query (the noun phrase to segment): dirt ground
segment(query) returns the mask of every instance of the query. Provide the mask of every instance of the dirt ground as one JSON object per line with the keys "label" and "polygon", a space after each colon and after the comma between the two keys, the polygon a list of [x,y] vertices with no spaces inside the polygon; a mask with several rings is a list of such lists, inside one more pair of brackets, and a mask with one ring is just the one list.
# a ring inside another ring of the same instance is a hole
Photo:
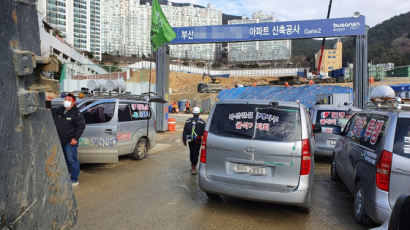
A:
{"label": "dirt ground", "polygon": [[[74,230],[101,229],[131,229],[225,229],[229,230],[254,229],[281,229],[285,230],[312,229],[330,229],[334,230],[345,229],[366,229],[366,227],[356,224],[353,217],[353,198],[342,183],[335,183],[330,180],[330,164],[325,160],[316,160],[314,170],[314,179],[312,197],[312,207],[310,213],[301,212],[295,207],[283,205],[255,202],[225,197],[218,199],[208,199],[205,193],[198,188],[197,176],[190,175],[189,150],[182,144],[181,137],[183,125],[189,115],[172,115],[177,121],[176,131],[157,133],[157,145],[150,150],[146,160],[135,161],[125,156],[120,158],[119,162],[114,164],[81,164],[80,184],[74,191],[79,210],[77,222]],[[206,120],[205,114],[202,118]]]}
{"label": "dirt ground", "polygon": [[[171,90],[172,94],[187,93],[197,93],[197,84],[202,81],[202,75],[198,74],[194,74],[177,72],[170,72],[169,81],[169,87]],[[275,81],[279,79],[278,77],[232,77],[228,78],[220,78],[218,79],[224,88],[233,88],[236,84],[241,84],[245,86],[254,86],[269,85],[271,81]],[[133,72],[132,77],[127,81],[132,82],[145,82],[149,80],[149,70],[138,70]],[[386,78],[385,80],[379,81],[374,82],[374,86],[386,84],[399,84],[410,83],[410,78]],[[321,85],[333,85],[348,86],[353,87],[352,81],[347,83],[321,83]],[[155,84],[155,71],[151,70],[151,82]],[[307,79],[300,79],[301,82],[308,83]]]}
{"label": "dirt ground", "polygon": [[[178,72],[170,72],[169,81],[169,86],[172,94],[179,93],[197,93],[197,84],[202,81],[202,74],[194,74]],[[236,84],[241,84],[245,86],[258,85],[268,85],[270,81],[278,80],[278,77],[231,77],[229,78],[220,78],[218,79],[224,88],[233,88]],[[127,82],[144,82],[149,81],[149,70],[136,70],[138,71],[133,71],[132,76]],[[151,72],[151,83],[155,83],[155,72],[153,69]]]}

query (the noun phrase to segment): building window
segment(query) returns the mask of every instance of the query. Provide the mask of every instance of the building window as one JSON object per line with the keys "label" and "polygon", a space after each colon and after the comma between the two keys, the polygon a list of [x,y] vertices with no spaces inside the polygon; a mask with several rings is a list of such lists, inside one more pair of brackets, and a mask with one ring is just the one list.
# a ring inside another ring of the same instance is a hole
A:
{"label": "building window", "polygon": [[328,56],[329,60],[331,57],[332,56]]}

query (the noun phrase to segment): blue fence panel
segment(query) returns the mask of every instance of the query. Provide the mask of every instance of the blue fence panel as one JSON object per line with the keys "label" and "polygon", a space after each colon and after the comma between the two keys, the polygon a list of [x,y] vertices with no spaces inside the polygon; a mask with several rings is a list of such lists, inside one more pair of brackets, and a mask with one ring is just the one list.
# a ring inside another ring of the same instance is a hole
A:
{"label": "blue fence panel", "polygon": [[293,87],[271,86],[249,87],[230,89],[226,89],[222,91],[218,94],[218,100],[239,99],[261,99],[273,101],[299,101],[303,104],[309,108],[313,106],[316,102],[316,95],[339,93],[349,93],[352,95],[353,91],[352,88],[348,87],[321,85],[305,85],[307,86]]}

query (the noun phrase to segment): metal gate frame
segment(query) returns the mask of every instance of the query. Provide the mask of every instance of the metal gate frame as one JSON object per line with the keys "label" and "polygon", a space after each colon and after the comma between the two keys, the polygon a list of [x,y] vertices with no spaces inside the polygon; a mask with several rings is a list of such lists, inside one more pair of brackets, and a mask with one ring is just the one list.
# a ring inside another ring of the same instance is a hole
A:
{"label": "metal gate frame", "polygon": [[[368,26],[365,26],[365,31],[364,35],[354,35],[355,52],[354,55],[354,81],[353,85],[354,97],[354,106],[362,109],[365,108],[369,95],[369,86],[367,69],[368,55],[368,47],[367,42],[368,30]],[[169,88],[169,63],[168,59],[169,55],[169,49],[168,45],[161,45],[156,52],[156,74],[157,94],[164,95],[164,97],[168,102]],[[167,103],[157,105],[157,111],[156,115],[157,125],[157,131],[167,131],[167,120],[168,116]],[[229,26],[214,26],[215,28],[220,30],[225,28],[229,28]],[[188,42],[181,42],[170,42],[173,44],[192,44]],[[204,29],[208,29],[213,26],[203,26]],[[308,37],[298,37],[297,39],[310,38]],[[252,25],[263,24],[265,23],[256,23]],[[331,21],[338,19],[325,19]],[[256,39],[248,41],[258,41]],[[179,30],[183,27],[174,29]],[[234,27],[239,25],[230,25]],[[200,44],[199,42],[195,42],[195,44]],[[327,38],[331,36],[323,36]],[[316,20],[310,20],[311,22]],[[194,26],[189,28],[195,28]],[[208,41],[203,43],[209,43]],[[221,40],[220,42],[225,42]]]}

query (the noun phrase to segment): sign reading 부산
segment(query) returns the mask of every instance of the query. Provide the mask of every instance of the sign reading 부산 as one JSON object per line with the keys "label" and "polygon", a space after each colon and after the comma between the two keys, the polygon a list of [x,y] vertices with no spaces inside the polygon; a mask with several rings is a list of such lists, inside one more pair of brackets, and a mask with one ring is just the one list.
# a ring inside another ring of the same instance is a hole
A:
{"label": "sign reading \ubd80\uc0b0", "polygon": [[335,37],[359,35],[365,35],[365,16],[361,16],[357,18],[352,17],[346,18],[340,18],[316,20],[296,21],[259,23],[251,24],[239,24],[215,26],[178,27],[173,28],[177,35],[175,39],[168,44],[199,43],[226,42],[244,41],[267,40],[293,39],[304,38]]}

